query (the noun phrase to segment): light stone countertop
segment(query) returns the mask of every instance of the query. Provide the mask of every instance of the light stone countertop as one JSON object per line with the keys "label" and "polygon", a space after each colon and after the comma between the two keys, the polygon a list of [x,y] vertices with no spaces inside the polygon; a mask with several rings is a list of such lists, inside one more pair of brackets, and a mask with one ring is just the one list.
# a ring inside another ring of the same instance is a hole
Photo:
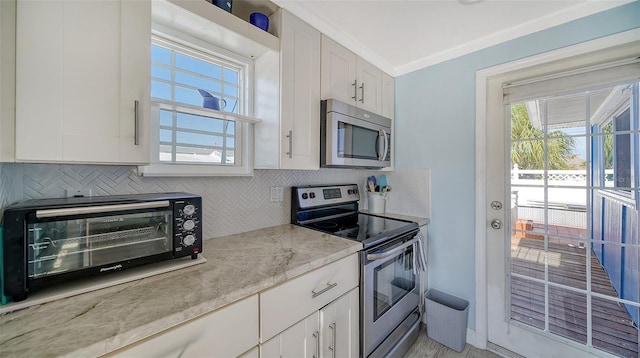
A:
{"label": "light stone countertop", "polygon": [[360,243],[289,224],[249,232],[205,240],[202,255],[207,259],[205,263],[72,297],[32,307],[0,316],[0,356],[5,357],[48,357],[63,356],[80,357],[99,356],[256,293],[359,251],[362,247]]}

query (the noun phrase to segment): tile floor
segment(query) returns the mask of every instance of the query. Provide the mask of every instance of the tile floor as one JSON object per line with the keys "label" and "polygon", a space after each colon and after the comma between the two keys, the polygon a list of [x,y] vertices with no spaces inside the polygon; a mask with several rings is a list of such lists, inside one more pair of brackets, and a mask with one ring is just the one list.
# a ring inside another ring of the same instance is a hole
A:
{"label": "tile floor", "polygon": [[484,358],[497,358],[499,356],[491,352],[479,349],[469,344],[466,344],[464,350],[460,352],[455,351],[427,337],[427,336],[423,326],[416,341],[404,356],[404,358]]}

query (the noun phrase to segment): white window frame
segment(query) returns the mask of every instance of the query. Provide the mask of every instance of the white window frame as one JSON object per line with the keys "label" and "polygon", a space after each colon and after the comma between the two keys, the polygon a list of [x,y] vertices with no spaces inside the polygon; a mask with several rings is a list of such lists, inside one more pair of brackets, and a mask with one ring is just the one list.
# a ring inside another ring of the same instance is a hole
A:
{"label": "white window frame", "polygon": [[[242,67],[244,74],[239,80],[239,114],[213,110],[184,104],[152,99],[150,132],[151,159],[151,164],[138,167],[138,173],[143,176],[253,176],[253,134],[254,126],[259,120],[251,117],[251,110],[253,101],[252,88],[254,79],[253,72],[253,60],[218,47],[197,38],[174,29],[154,24],[152,43],[157,44],[174,49],[193,57],[201,59],[211,56],[231,62],[235,67]],[[190,113],[235,121],[235,150],[234,157],[237,165],[224,165],[208,163],[163,162],[159,161],[159,151],[160,147],[159,138],[159,113],[161,108],[172,110],[184,110]]]}

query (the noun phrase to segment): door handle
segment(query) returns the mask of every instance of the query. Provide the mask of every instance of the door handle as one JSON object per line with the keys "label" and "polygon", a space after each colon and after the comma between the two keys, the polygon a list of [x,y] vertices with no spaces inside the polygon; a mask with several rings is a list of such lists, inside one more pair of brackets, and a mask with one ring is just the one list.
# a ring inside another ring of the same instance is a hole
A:
{"label": "door handle", "polygon": [[389,146],[389,142],[388,140],[386,131],[381,129],[380,131],[379,129],[379,133],[378,137],[382,136],[383,138],[384,148],[382,152],[382,155],[378,157],[378,160],[382,161],[383,160],[386,158],[388,152]]}
{"label": "door handle", "polygon": [[331,284],[327,282],[326,287],[318,292],[312,291],[312,298],[315,298],[333,288],[337,286],[338,284],[339,283],[335,283]]}
{"label": "door handle", "polygon": [[289,132],[287,136],[286,137],[288,138],[289,150],[286,154],[290,157],[288,158],[292,158],[292,130],[289,130]]}
{"label": "door handle", "polygon": [[493,219],[491,222],[491,227],[496,230],[497,230],[501,229],[503,224],[501,220],[497,219]]}
{"label": "door handle", "polygon": [[139,104],[139,100],[135,100],[134,103],[134,145],[139,145],[140,141],[140,136],[139,119],[140,121],[139,114],[140,108]]}
{"label": "door handle", "polygon": [[353,84],[352,85],[354,88],[354,96],[351,98],[354,99],[354,101],[357,101],[357,80],[354,80]]}
{"label": "door handle", "polygon": [[379,253],[367,254],[367,257],[366,255],[368,261],[374,261],[389,257],[394,255],[402,251],[408,247],[413,246],[417,241],[417,239],[413,239],[400,246],[394,248],[390,250]]}

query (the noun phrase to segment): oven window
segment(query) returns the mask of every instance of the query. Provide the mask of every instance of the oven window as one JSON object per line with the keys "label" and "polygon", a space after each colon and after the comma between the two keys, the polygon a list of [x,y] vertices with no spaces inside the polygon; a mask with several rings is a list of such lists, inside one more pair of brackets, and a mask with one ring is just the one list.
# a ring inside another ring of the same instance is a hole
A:
{"label": "oven window", "polygon": [[172,251],[173,250],[172,213],[169,209],[164,211],[149,212],[38,223],[28,225],[28,278],[37,278],[99,266]]}
{"label": "oven window", "polygon": [[416,285],[416,276],[413,269],[414,262],[413,255],[414,255],[413,246],[410,246],[394,259],[388,261],[374,269],[374,286],[374,302],[373,306],[374,312],[374,322],[379,318],[405,296],[415,289]]}

